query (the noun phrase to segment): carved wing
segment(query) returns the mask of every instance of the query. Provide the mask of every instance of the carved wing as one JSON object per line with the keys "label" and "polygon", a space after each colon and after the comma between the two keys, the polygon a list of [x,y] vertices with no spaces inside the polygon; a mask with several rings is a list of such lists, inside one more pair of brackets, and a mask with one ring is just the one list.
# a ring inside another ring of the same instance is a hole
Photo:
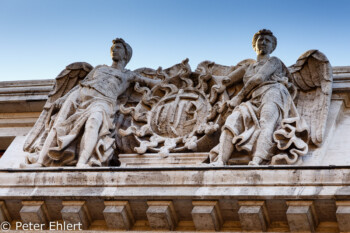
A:
{"label": "carved wing", "polygon": [[79,83],[79,81],[83,80],[87,75],[93,68],[89,63],[83,62],[76,62],[66,66],[66,67],[55,79],[55,85],[54,83],[53,89],[48,95],[48,102],[52,103],[58,99],[59,98],[63,96]]}
{"label": "carved wing", "polygon": [[230,81],[229,83],[226,76],[241,66],[245,66],[251,64],[256,61],[252,59],[245,59],[237,64],[236,66],[228,66],[217,64],[213,62],[208,61],[204,61],[199,64],[195,72],[201,76],[199,79],[204,81],[211,85],[210,102],[213,103],[216,101],[220,94],[224,93],[225,90],[227,94],[224,99],[229,99],[239,92],[243,85],[243,82],[237,83],[234,85],[230,85]]}
{"label": "carved wing", "polygon": [[34,152],[36,147],[38,146],[36,142],[40,143],[41,136],[42,136],[45,130],[45,125],[57,109],[55,109],[54,102],[58,99],[66,94],[79,83],[79,81],[83,80],[87,75],[93,68],[91,65],[85,62],[76,62],[67,66],[55,79],[55,83],[52,90],[49,94],[43,110],[35,124],[31,130],[28,134],[24,145],[23,150],[29,152]]}
{"label": "carved wing", "polygon": [[299,113],[306,121],[310,128],[310,134],[311,140],[315,145],[320,146],[324,138],[324,136],[329,108],[331,100],[332,88],[332,82],[333,78],[332,73],[332,68],[326,56],[317,50],[309,50],[300,56],[295,64],[289,68],[293,78],[293,82],[299,89],[295,102]]}
{"label": "carved wing", "polygon": [[210,102],[213,106],[212,110],[210,114],[209,119],[213,119],[218,114],[220,114],[223,122],[232,109],[228,109],[226,104],[227,100],[232,98],[240,91],[243,86],[243,81],[236,83],[232,85],[227,76],[232,72],[241,66],[248,66],[256,61],[252,59],[245,59],[237,64],[236,66],[226,66],[214,63],[215,62],[205,61],[201,62],[197,67],[195,74],[199,75],[200,84],[196,87],[205,91],[210,88],[209,98]]}

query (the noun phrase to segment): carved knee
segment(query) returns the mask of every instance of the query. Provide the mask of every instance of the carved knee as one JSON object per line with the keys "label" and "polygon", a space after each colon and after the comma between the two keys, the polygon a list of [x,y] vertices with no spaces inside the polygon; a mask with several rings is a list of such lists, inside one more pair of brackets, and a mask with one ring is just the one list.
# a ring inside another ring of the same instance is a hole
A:
{"label": "carved knee", "polygon": [[84,126],[88,129],[94,129],[95,127],[99,127],[101,125],[102,121],[102,117],[101,113],[95,113],[91,115],[88,119],[86,123],[86,126]]}
{"label": "carved knee", "polygon": [[261,111],[259,122],[262,129],[266,129],[270,128],[273,129],[276,125],[280,117],[279,118],[280,113],[279,110],[276,105],[273,106],[271,105],[267,106]]}

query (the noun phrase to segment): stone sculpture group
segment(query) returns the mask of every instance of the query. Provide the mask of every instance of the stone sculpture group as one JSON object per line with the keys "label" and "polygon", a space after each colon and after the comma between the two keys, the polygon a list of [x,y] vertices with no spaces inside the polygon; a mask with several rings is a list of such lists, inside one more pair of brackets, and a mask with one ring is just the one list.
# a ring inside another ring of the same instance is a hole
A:
{"label": "stone sculpture group", "polygon": [[22,167],[73,166],[81,167],[118,165],[118,155],[125,153],[158,153],[160,161],[175,152],[180,153],[208,152],[208,165],[217,165],[301,164],[303,155],[307,154],[309,143],[319,147],[323,141],[332,90],[332,72],[330,64],[325,55],[316,50],[310,50],[303,54],[292,67],[286,67],[281,60],[270,55],[277,47],[277,39],[270,30],[262,29],[254,35],[252,45],[257,54],[257,60],[247,59],[234,66],[225,66],[206,61],[200,63],[195,71],[191,70],[187,59],[167,69],[157,69],[143,68],[131,71],[124,68],[132,57],[132,48],[122,39],[115,39],[111,48],[113,64],[109,66],[104,65],[95,67],[83,62],[72,63],[57,76],[55,86],[51,92],[39,118],[27,137],[24,148],[28,155]]}

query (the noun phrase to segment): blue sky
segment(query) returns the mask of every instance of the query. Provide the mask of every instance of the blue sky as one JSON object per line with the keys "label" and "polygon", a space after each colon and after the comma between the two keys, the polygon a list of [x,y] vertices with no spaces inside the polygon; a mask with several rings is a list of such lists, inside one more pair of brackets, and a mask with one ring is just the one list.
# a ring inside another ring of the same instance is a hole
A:
{"label": "blue sky", "polygon": [[95,66],[99,64],[111,64],[109,49],[113,38],[123,37],[133,47],[133,57],[126,68],[133,69],[144,67],[156,68],[161,65],[164,69],[189,57],[192,70],[203,60],[210,60],[223,65],[234,65],[245,58],[256,58],[251,46],[251,40],[254,33],[260,29],[265,28],[272,30],[278,40],[277,48],[273,54],[281,59],[287,66],[292,65],[303,52],[310,49],[318,49],[325,53],[333,66],[350,65],[350,1],[298,0],[289,1],[283,0],[236,1],[232,0],[124,0],[117,1],[61,0],[0,0],[0,66],[1,70],[0,81],[47,79],[53,78],[68,64],[78,61],[85,61]]}

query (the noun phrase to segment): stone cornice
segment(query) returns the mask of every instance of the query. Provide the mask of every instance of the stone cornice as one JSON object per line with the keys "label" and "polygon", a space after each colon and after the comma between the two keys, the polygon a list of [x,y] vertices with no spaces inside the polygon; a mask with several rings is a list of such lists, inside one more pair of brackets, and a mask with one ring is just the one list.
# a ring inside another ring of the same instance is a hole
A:
{"label": "stone cornice", "polygon": [[314,230],[326,232],[349,231],[348,226],[341,221],[348,216],[350,174],[350,168],[318,167],[280,167],[266,166],[259,169],[255,167],[223,168],[210,166],[199,168],[177,168],[133,169],[129,168],[93,169],[54,168],[33,170],[0,170],[0,200],[3,209],[9,212],[11,216],[16,216],[13,221],[5,219],[14,225],[16,221],[24,221],[28,218],[33,222],[36,216],[46,215],[43,224],[49,220],[64,221],[70,217],[85,224],[84,229],[96,230],[127,229],[134,231],[156,230],[195,231],[222,231],[239,232],[244,231],[295,232],[295,228],[301,226],[309,232]]}
{"label": "stone cornice", "polygon": [[350,66],[337,66],[333,67],[333,92],[348,92],[350,89]]}
{"label": "stone cornice", "polygon": [[44,104],[47,99],[47,96],[51,89],[54,83],[54,79],[50,80],[41,80],[19,81],[10,81],[0,82],[0,103],[2,107],[0,109],[0,113],[9,112],[40,112]]}
{"label": "stone cornice", "polygon": [[[321,186],[337,186],[350,185],[350,166],[269,166],[249,167],[245,166],[225,167],[213,167],[209,165],[191,168],[185,167],[133,168],[109,167],[82,169],[69,167],[57,168],[25,169],[0,169],[0,188],[21,187],[60,187],[63,183],[65,187],[117,187],[120,189],[124,187],[128,189],[134,186],[139,188],[143,186],[178,187],[194,187],[198,186],[213,187],[234,186],[251,187],[262,186],[266,187],[291,186],[289,187],[308,186],[312,187]],[[92,195],[89,193],[81,193],[80,196],[87,196]],[[165,195],[165,193],[153,193],[150,195]],[[276,173],[280,175],[276,181]],[[221,192],[215,192],[216,196]],[[141,195],[145,196],[146,192]],[[230,177],[225,179],[222,177]]]}

